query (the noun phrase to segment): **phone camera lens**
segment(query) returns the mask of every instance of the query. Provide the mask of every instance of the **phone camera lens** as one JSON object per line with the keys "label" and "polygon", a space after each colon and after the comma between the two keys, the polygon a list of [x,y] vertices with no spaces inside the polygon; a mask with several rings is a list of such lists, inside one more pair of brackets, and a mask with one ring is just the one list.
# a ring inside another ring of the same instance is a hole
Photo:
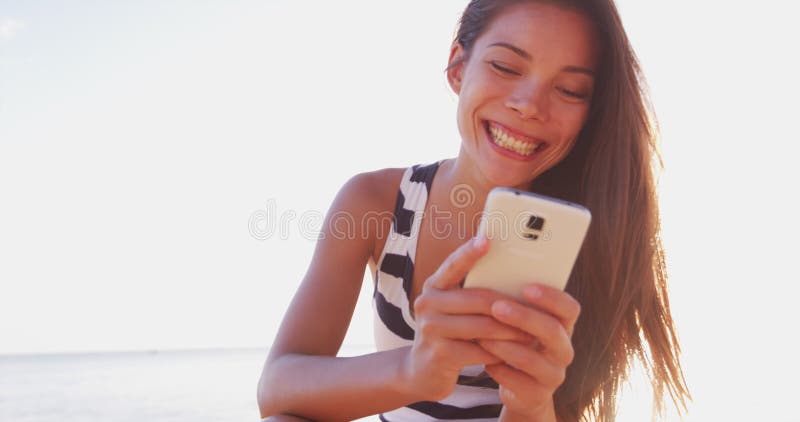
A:
{"label": "phone camera lens", "polygon": [[545,220],[541,217],[535,215],[531,215],[528,220],[526,224],[526,227],[530,229],[537,230],[542,230],[543,225]]}

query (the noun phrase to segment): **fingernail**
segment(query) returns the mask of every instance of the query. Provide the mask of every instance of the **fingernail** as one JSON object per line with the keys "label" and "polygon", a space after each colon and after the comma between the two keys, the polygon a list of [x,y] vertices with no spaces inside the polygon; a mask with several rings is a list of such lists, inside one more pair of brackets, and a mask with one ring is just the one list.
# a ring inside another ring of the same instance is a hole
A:
{"label": "fingernail", "polygon": [[529,297],[533,299],[537,299],[541,297],[542,295],[542,289],[537,286],[529,286],[525,288],[525,292]]}
{"label": "fingernail", "polygon": [[479,235],[475,240],[475,247],[478,248],[482,248],[486,245],[488,240],[487,239],[484,235]]}
{"label": "fingernail", "polygon": [[499,315],[501,315],[506,316],[511,314],[512,310],[511,306],[506,302],[504,301],[498,301],[493,304],[492,308],[493,312]]}

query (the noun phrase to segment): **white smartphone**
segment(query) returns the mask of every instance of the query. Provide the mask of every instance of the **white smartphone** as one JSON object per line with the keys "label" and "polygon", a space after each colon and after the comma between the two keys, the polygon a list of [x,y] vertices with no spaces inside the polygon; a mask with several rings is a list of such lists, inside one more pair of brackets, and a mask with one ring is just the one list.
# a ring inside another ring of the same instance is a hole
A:
{"label": "white smartphone", "polygon": [[559,199],[510,188],[498,187],[489,192],[477,233],[486,236],[490,244],[487,254],[479,259],[467,275],[464,284],[465,288],[477,287],[493,289],[522,300],[523,287],[534,282],[545,284],[563,290],[566,285],[591,221],[591,211],[580,205]]}

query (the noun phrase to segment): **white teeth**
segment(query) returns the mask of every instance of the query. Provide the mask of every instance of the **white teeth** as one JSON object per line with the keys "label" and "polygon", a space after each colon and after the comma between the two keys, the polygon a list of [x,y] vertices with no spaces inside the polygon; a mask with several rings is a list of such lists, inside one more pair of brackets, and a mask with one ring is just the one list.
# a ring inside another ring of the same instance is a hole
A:
{"label": "white teeth", "polygon": [[489,129],[490,133],[495,144],[503,148],[511,150],[522,155],[531,155],[539,144],[521,141],[512,137],[494,126],[490,126]]}

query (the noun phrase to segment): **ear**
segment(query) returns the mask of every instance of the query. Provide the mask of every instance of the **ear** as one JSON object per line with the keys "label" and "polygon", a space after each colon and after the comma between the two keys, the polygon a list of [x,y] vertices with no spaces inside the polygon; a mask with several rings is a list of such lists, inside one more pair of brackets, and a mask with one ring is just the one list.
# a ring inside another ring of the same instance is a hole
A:
{"label": "ear", "polygon": [[459,42],[455,42],[451,50],[448,62],[447,78],[452,90],[458,95],[460,94],[463,78],[464,69],[466,64],[465,61],[466,57],[463,49]]}

